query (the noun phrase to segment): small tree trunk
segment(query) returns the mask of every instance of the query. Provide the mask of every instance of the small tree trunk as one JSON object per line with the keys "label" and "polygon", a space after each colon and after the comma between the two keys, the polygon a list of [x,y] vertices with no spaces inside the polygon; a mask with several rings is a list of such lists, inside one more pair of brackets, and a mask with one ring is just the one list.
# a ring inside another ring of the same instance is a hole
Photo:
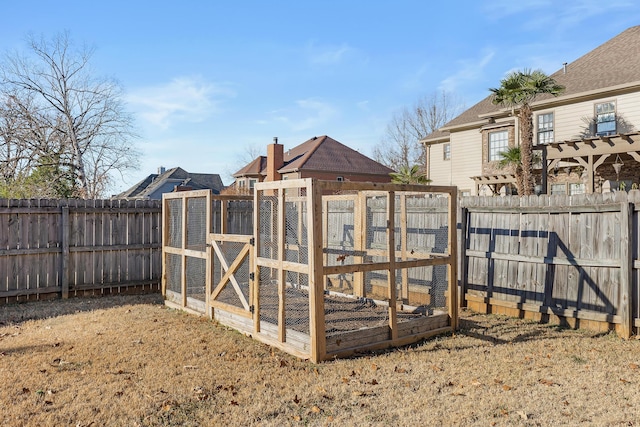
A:
{"label": "small tree trunk", "polygon": [[522,194],[527,196],[534,193],[534,189],[533,166],[532,161],[533,155],[532,151],[533,139],[533,133],[532,112],[530,106],[525,103],[521,108],[519,113],[520,125],[520,142],[522,169]]}

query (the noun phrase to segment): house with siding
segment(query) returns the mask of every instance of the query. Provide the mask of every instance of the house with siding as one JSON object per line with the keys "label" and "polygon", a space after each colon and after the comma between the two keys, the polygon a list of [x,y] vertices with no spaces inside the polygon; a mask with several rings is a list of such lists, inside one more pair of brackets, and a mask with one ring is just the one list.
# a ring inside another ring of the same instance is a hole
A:
{"label": "house with siding", "polygon": [[297,146],[285,151],[284,146],[278,143],[276,137],[273,144],[269,144],[267,148],[267,156],[259,156],[233,175],[235,179],[234,186],[238,191],[244,189],[251,191],[257,182],[305,178],[315,178],[323,180],[329,180],[363,182],[390,182],[393,170],[326,135],[314,137]]}
{"label": "house with siding", "polygon": [[167,169],[159,166],[157,174],[151,174],[127,190],[113,197],[123,199],[162,199],[162,194],[178,191],[209,189],[215,194],[219,194],[224,187],[224,185],[219,174],[190,173],[179,167]]}
{"label": "house with siding", "polygon": [[[567,89],[559,96],[541,95],[531,105],[533,111],[534,145],[539,160],[534,167],[537,193],[552,194],[574,194],[635,189],[640,183],[640,66],[640,26],[630,28],[576,60],[566,64],[550,77]],[[518,120],[511,109],[493,105],[491,95],[482,100],[422,140],[427,152],[427,172],[434,185],[456,185],[462,195],[481,195],[510,194],[515,191],[515,177],[512,169],[499,167],[500,153],[519,143]]]}

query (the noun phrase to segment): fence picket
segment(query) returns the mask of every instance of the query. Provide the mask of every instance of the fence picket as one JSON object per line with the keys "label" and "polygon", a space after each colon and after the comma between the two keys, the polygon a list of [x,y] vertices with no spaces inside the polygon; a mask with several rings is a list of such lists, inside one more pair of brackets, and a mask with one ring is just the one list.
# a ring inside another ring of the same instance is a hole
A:
{"label": "fence picket", "polygon": [[[159,201],[134,202],[103,200],[51,200],[47,199],[21,200],[0,199],[0,304],[18,300],[48,298],[55,295],[104,293],[117,292],[119,286],[141,290],[159,290],[161,273],[160,254],[161,249],[160,234],[161,205]],[[123,269],[122,274],[117,274],[119,268]]]}

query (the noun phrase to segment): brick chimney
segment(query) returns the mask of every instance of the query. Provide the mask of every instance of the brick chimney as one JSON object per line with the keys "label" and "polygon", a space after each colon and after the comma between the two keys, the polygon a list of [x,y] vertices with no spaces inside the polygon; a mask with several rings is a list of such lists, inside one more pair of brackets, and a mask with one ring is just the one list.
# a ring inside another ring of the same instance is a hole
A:
{"label": "brick chimney", "polygon": [[284,164],[284,148],[282,144],[278,144],[278,137],[273,138],[274,143],[268,145],[267,150],[267,165],[266,176],[265,181],[277,181],[281,180],[281,175],[278,171]]}

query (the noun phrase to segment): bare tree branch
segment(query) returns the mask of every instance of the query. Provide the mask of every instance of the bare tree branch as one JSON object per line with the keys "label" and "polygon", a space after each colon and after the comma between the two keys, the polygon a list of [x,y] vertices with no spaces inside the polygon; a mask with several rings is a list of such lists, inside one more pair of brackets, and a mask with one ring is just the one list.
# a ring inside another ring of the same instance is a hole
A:
{"label": "bare tree branch", "polygon": [[[28,151],[31,159],[44,158],[30,167],[48,167],[52,159],[59,161],[57,170],[61,173],[71,172],[73,186],[77,188],[77,197],[99,197],[107,190],[112,173],[125,171],[136,167],[139,154],[132,146],[132,142],[137,136],[133,130],[133,118],[125,111],[120,86],[114,80],[94,78],[89,62],[94,51],[85,47],[79,50],[75,49],[66,32],[49,39],[30,37],[28,41],[29,55],[25,56],[18,53],[8,55],[0,66],[0,98],[13,101],[6,103],[7,114],[17,114],[21,122],[25,124],[30,132],[12,133],[11,147],[18,143],[23,149],[31,147]],[[2,148],[10,149],[8,144]]]}
{"label": "bare tree branch", "polygon": [[419,141],[442,126],[458,114],[463,108],[462,103],[453,95],[443,92],[435,92],[421,98],[410,108],[405,108],[395,114],[387,125],[384,137],[373,149],[374,159],[399,172],[402,168],[409,169],[415,165],[420,165],[421,171],[426,169],[426,159],[424,147]]}

